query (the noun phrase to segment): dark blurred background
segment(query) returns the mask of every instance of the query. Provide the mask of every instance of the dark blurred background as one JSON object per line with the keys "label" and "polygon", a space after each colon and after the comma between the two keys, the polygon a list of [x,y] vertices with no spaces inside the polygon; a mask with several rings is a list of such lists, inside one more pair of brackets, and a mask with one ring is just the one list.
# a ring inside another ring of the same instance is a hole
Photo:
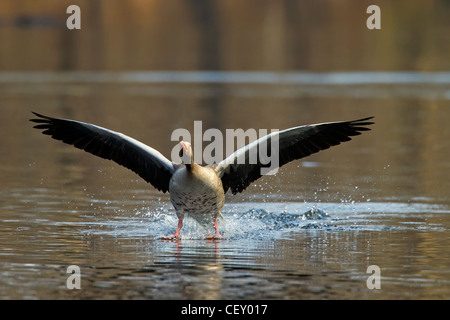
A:
{"label": "dark blurred background", "polygon": [[[57,0],[2,0],[0,4],[0,70],[271,70],[275,71],[298,70],[320,71],[345,70],[448,70],[450,66],[449,54],[450,50],[450,1],[442,0],[413,1],[407,0],[324,0],[308,1],[286,0],[168,0]],[[381,30],[370,30],[366,28],[367,6],[375,4],[381,8]],[[81,31],[66,29],[67,7],[74,4],[81,8]]]}

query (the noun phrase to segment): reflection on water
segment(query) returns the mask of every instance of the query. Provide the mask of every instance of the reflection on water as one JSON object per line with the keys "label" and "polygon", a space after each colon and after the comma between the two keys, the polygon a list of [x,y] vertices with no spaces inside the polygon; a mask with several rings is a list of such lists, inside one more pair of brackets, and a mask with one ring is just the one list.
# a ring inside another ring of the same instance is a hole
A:
{"label": "reflection on water", "polygon": [[[107,72],[79,71],[77,72],[6,72],[0,73],[0,82],[11,87],[6,92],[17,94],[34,94],[51,92],[64,94],[68,84],[81,93],[94,84],[101,84],[111,86],[117,86],[122,90],[132,95],[136,94],[154,96],[178,96],[182,94],[188,94],[183,90],[189,90],[189,95],[208,97],[223,94],[222,90],[236,97],[250,97],[248,96],[287,98],[313,97],[330,98],[394,98],[439,99],[450,100],[450,73],[446,72],[336,72],[320,73],[298,72],[247,72],[225,71],[173,71]],[[246,84],[245,90],[241,89],[240,84]],[[34,90],[30,91],[29,85],[33,85]],[[209,85],[198,87],[199,84]]]}
{"label": "reflection on water", "polygon": [[[224,208],[226,221],[220,223],[228,239],[221,241],[205,241],[194,220],[187,220],[181,241],[160,241],[158,235],[172,232],[177,220],[164,205],[133,210],[133,204],[109,206],[104,202],[100,211],[89,209],[97,203],[89,199],[77,199],[77,211],[45,212],[45,208],[53,206],[45,201],[36,204],[34,216],[31,212],[5,220],[0,240],[2,248],[2,298],[76,298],[235,299],[370,298],[445,298],[448,293],[449,277],[448,256],[442,255],[448,245],[448,207],[416,203],[277,203],[232,203]],[[382,266],[382,291],[369,291],[365,285],[367,267],[373,264]],[[67,265],[78,264],[82,272],[82,290],[70,291],[65,286]],[[316,217],[295,213],[314,206],[326,207],[330,215]],[[53,190],[49,190],[44,197],[54,198]],[[257,206],[264,209],[244,210]],[[69,200],[61,197],[62,204]]]}

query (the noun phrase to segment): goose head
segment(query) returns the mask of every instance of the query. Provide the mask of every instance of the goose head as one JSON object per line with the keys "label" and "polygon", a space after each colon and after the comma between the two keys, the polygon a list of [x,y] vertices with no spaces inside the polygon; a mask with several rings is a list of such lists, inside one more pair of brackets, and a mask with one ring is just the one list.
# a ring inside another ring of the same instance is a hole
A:
{"label": "goose head", "polygon": [[180,147],[179,156],[181,159],[182,163],[186,165],[188,168],[189,169],[192,163],[193,164],[194,163],[193,158],[193,154],[191,144],[188,142],[182,141],[179,143]]}

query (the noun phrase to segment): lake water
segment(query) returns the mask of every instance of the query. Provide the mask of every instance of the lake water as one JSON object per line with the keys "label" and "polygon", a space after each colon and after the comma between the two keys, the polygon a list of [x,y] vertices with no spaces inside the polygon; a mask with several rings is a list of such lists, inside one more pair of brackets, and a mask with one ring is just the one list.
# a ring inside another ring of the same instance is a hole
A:
{"label": "lake water", "polygon": [[[0,298],[5,299],[429,299],[448,299],[450,295],[450,197],[450,127],[450,74],[440,72],[417,73],[413,72],[332,72],[328,73],[300,72],[6,72],[0,73],[1,128],[0,199]],[[170,140],[172,131],[178,128],[193,129],[194,120],[201,120],[204,128],[282,129],[297,125],[375,116],[373,130],[341,145],[285,166],[275,176],[263,177],[237,196],[228,195],[219,227],[227,239],[218,241],[203,240],[210,232],[187,218],[181,241],[161,241],[160,236],[174,232],[177,220],[167,194],[159,193],[129,170],[51,139],[32,128],[31,111],[94,123],[129,135],[169,155],[175,143]],[[68,268],[72,265],[79,266],[81,275],[81,289],[67,288]],[[369,266],[379,266],[381,289],[368,289]]]}

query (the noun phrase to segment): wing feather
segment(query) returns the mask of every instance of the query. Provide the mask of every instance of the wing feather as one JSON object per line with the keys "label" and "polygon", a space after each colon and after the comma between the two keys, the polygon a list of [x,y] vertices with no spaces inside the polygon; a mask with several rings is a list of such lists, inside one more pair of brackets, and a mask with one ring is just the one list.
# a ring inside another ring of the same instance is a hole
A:
{"label": "wing feather", "polygon": [[[257,140],[238,150],[216,165],[215,169],[222,181],[223,187],[226,193],[229,189],[234,194],[241,192],[254,181],[262,176],[261,169],[269,166],[264,164],[258,152],[262,145],[267,145],[266,149],[270,151],[272,140],[278,139],[278,163],[279,167],[294,160],[300,159],[350,140],[352,136],[360,135],[363,132],[371,129],[366,127],[374,123],[370,121],[373,117],[369,117],[352,121],[332,122],[301,126],[295,127],[281,131],[272,133]],[[251,152],[256,152],[257,156],[257,163],[251,164],[249,162]],[[238,164],[237,159],[241,157],[245,157],[245,163]]]}
{"label": "wing feather", "polygon": [[133,171],[156,188],[164,192],[168,191],[169,182],[174,170],[173,164],[158,151],[136,140],[121,133],[117,132],[91,124],[72,120],[55,118],[46,116],[33,112],[38,118],[29,120],[38,124],[33,127],[42,130],[43,134],[49,135],[54,139],[59,140],[66,143],[102,158],[112,160],[121,165]]}

